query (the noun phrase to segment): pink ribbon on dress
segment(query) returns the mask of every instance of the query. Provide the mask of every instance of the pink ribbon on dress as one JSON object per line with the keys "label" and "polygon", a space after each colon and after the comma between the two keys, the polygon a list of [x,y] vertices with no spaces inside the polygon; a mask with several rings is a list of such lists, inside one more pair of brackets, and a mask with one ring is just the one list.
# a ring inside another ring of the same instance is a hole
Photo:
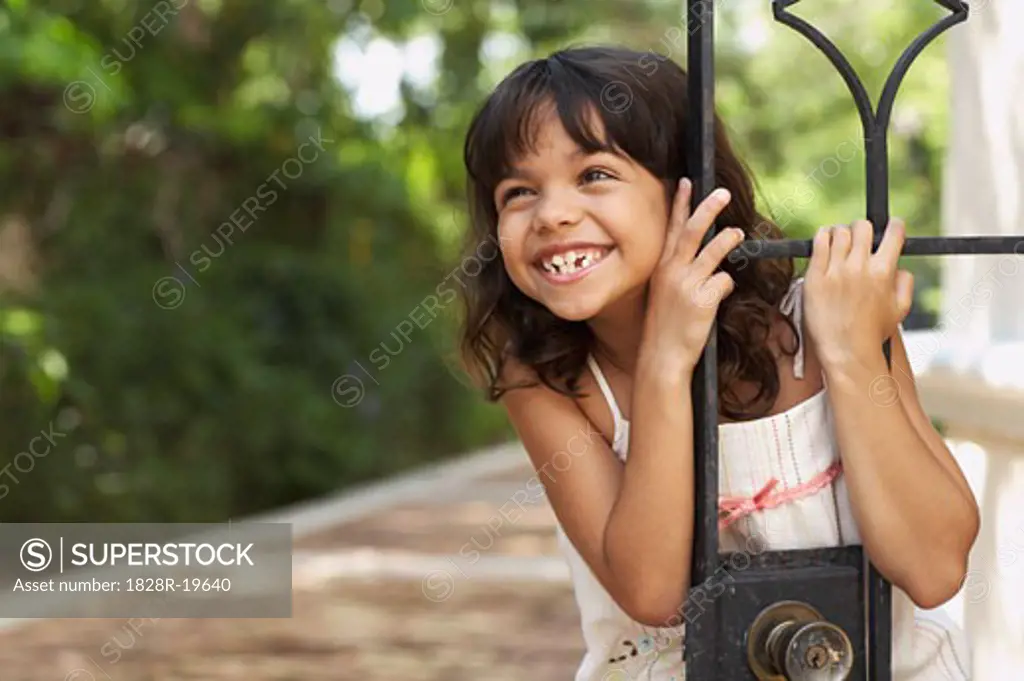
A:
{"label": "pink ribbon on dress", "polygon": [[807,482],[784,490],[776,494],[771,494],[779,482],[777,478],[771,478],[760,491],[752,497],[722,497],[719,502],[719,529],[724,529],[738,520],[754,512],[771,509],[815,493],[831,484],[842,472],[841,460],[836,462]]}

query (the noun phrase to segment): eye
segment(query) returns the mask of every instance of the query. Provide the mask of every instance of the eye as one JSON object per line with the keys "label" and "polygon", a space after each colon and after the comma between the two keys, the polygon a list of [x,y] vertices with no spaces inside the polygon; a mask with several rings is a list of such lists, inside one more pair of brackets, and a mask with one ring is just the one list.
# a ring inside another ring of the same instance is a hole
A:
{"label": "eye", "polygon": [[501,197],[501,205],[503,206],[507,204],[507,203],[521,195],[520,192],[527,192],[531,191],[527,187],[521,186],[511,187],[504,192]]}
{"label": "eye", "polygon": [[609,171],[599,168],[588,168],[580,177],[586,181],[595,181],[603,179],[615,179],[613,175]]}

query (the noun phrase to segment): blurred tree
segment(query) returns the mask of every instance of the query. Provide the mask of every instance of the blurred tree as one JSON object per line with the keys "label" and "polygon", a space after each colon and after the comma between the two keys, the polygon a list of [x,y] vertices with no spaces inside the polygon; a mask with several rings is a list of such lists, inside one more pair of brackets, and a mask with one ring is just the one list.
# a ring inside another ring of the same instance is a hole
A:
{"label": "blurred tree", "polygon": [[[239,0],[9,0],[0,10],[0,178],[0,468],[0,520],[214,521],[295,501],[509,436],[499,409],[479,402],[449,361],[454,306],[449,300],[464,218],[462,135],[483,94],[517,62],[567,44],[595,40],[626,43],[685,63],[685,20],[678,2],[631,0],[361,0],[246,2]],[[721,2],[718,98],[737,144],[758,176],[764,199],[788,233],[806,236],[815,224],[852,220],[863,213],[863,158],[852,103],[840,79],[806,41],[770,21],[767,2]],[[902,89],[892,141],[893,214],[908,216],[912,231],[936,233],[940,149],[945,125],[945,66],[938,46],[921,56]],[[829,0],[813,6],[877,94],[889,62],[937,15],[926,3],[897,7]],[[412,46],[436,45],[437,69],[428,80],[405,77],[395,111],[366,115],[338,72],[385,74],[385,63],[367,55],[397,54],[419,69]]]}

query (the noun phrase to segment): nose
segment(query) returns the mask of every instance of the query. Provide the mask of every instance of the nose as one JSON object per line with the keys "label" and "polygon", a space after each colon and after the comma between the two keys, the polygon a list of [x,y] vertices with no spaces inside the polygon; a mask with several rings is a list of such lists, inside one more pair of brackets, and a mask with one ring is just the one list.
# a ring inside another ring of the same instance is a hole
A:
{"label": "nose", "polygon": [[537,205],[535,216],[535,227],[540,231],[549,231],[572,227],[579,224],[582,218],[583,210],[577,197],[569,190],[548,191]]}

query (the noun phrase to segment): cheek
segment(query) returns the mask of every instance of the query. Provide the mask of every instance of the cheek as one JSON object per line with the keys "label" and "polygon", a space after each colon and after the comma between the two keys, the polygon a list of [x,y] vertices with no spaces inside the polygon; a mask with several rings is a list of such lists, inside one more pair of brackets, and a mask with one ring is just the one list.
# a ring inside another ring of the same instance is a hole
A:
{"label": "cheek", "polygon": [[639,211],[626,229],[621,229],[616,239],[625,258],[639,269],[648,270],[653,270],[662,255],[666,236],[666,219],[652,211]]}
{"label": "cheek", "polygon": [[662,256],[668,229],[668,216],[662,204],[653,205],[645,219],[645,224],[649,226],[645,233],[647,254],[651,261],[652,268]]}
{"label": "cheek", "polygon": [[526,259],[524,244],[527,231],[515,220],[505,220],[498,223],[497,237],[502,246],[502,253],[506,271],[516,285],[522,285],[523,277],[529,265]]}
{"label": "cheek", "polygon": [[506,260],[513,264],[517,261],[521,261],[524,254],[525,230],[514,220],[504,220],[498,223],[496,233],[498,241],[502,246],[503,254]]}

